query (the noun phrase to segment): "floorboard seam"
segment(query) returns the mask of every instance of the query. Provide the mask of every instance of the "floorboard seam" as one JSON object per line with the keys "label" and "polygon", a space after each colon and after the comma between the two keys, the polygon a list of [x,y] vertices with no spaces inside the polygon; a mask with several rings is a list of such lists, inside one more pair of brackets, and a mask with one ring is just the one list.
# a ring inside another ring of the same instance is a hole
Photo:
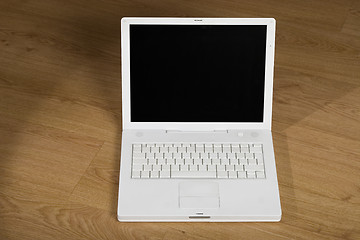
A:
{"label": "floorboard seam", "polygon": [[78,182],[77,182],[69,195],[67,200],[69,201],[74,191],[80,182],[83,177],[86,173],[92,164],[94,160],[94,158],[95,160],[97,156],[99,152],[100,152],[104,145],[105,141],[103,141],[100,148],[98,150],[95,154],[91,161],[79,179]]}

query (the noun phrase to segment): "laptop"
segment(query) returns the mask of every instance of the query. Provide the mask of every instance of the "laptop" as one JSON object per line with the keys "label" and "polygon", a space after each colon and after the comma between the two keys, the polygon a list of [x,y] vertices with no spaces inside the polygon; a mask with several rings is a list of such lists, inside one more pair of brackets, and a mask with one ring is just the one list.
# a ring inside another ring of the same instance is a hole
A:
{"label": "laptop", "polygon": [[121,22],[122,76],[122,117],[123,122],[119,190],[117,216],[119,221],[132,222],[148,221],[183,222],[226,222],[281,221],[281,210],[271,129],[275,32],[275,20],[271,18],[123,18]]}

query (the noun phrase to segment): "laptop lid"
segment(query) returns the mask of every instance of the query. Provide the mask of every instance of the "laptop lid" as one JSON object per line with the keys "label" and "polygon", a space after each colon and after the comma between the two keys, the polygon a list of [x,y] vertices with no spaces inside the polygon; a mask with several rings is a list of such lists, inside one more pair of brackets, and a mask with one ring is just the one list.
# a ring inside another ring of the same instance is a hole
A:
{"label": "laptop lid", "polygon": [[263,129],[271,129],[273,79],[275,32],[275,20],[268,18],[257,19],[201,18],[123,18],[121,22],[122,44],[122,85],[123,129],[200,130]]}

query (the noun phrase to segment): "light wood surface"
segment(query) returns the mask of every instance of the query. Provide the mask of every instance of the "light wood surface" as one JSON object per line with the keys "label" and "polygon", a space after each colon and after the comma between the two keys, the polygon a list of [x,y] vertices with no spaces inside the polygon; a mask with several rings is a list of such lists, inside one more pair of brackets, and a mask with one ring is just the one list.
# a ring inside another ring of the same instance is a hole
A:
{"label": "light wood surface", "polygon": [[[360,239],[360,1],[343,0],[261,1],[209,1],[87,0],[68,1],[40,0],[1,0],[0,5],[0,239],[234,239]],[[116,220],[116,213],[120,151],[121,125],[120,21],[124,16],[273,17],[277,19],[273,122],[273,133],[283,217],[280,223],[121,223]]]}

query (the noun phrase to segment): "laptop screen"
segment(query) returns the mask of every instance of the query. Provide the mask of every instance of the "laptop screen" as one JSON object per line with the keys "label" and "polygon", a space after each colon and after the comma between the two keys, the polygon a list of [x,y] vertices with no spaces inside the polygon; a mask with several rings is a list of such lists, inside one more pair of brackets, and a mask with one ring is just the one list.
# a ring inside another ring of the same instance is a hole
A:
{"label": "laptop screen", "polygon": [[130,29],[130,102],[131,122],[245,122],[263,122],[264,101],[265,65],[266,37],[266,25],[141,25],[131,24]]}

